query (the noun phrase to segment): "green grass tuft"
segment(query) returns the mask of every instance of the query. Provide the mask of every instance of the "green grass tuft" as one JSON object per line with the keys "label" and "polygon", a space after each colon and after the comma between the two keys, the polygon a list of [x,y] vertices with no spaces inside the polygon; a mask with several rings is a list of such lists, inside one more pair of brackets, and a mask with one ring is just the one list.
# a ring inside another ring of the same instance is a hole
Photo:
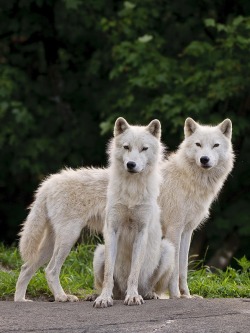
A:
{"label": "green grass tuft", "polygon": [[209,267],[205,266],[200,261],[201,267],[198,269],[190,270],[188,276],[188,283],[190,290],[191,294],[197,294],[207,298],[225,298],[246,297],[250,297],[250,262],[245,256],[239,260],[235,258],[240,268],[237,270],[228,266],[225,271],[219,270],[219,269],[214,273],[212,273]]}

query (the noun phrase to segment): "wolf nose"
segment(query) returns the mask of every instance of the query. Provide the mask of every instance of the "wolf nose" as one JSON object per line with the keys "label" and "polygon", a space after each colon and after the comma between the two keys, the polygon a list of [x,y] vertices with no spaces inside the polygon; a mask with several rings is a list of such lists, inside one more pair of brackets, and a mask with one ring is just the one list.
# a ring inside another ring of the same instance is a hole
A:
{"label": "wolf nose", "polygon": [[135,168],[136,164],[136,163],[132,161],[128,161],[130,162],[127,162],[127,166],[128,170],[133,170]]}
{"label": "wolf nose", "polygon": [[200,159],[201,164],[206,165],[209,161],[210,160],[209,157],[205,156],[202,156]]}

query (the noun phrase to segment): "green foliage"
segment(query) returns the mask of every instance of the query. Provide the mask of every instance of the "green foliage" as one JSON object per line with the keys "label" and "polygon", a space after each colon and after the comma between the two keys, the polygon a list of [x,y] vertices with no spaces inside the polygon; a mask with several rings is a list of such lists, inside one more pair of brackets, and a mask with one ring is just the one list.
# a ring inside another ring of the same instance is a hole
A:
{"label": "green foliage", "polygon": [[[189,43],[173,56],[168,51],[168,40],[159,34],[159,29],[149,34],[140,35],[141,25],[146,33],[152,29],[152,25],[155,24],[164,8],[159,8],[157,13],[151,18],[144,16],[137,30],[139,8],[150,11],[148,3],[139,1],[134,11],[123,9],[118,17],[113,29],[114,38],[120,41],[113,46],[114,65],[109,77],[117,84],[121,84],[121,96],[113,108],[116,115],[124,108],[132,116],[136,112],[138,117],[151,118],[156,114],[167,123],[167,127],[174,133],[183,123],[183,118],[190,115],[214,123],[226,116],[232,118],[235,125],[235,134],[236,138],[249,128],[249,122],[238,123],[239,101],[246,97],[249,87],[249,77],[250,66],[247,60],[248,55],[246,51],[250,42],[249,34],[250,18],[239,16],[226,24],[217,23],[211,18],[204,20],[203,30],[208,30],[213,37],[209,39],[204,33],[201,39],[200,34],[193,37],[200,38]],[[110,129],[113,125],[114,114],[110,115]],[[117,25],[121,30],[121,37],[117,39]],[[106,121],[104,131],[109,128]],[[133,30],[129,29],[133,25]]]}
{"label": "green foliage", "polygon": [[241,269],[233,269],[229,265],[225,271],[217,270],[217,273],[212,273],[209,269],[209,267],[203,266],[197,270],[193,270],[189,272],[188,281],[189,286],[191,294],[196,294],[205,297],[212,298],[223,297],[221,298],[238,297],[250,297],[250,262],[245,256],[238,260],[236,260]]}
{"label": "green foliage", "polygon": [[[93,164],[106,165],[105,150],[105,140],[100,138],[99,124],[103,106],[102,99],[108,88],[108,84],[104,83],[102,78],[107,66],[107,53],[100,52],[105,48],[105,40],[100,36],[101,32],[97,22],[105,12],[106,4],[102,1],[67,1],[33,0],[19,2],[15,0],[11,0],[1,5],[0,18],[0,147],[1,151],[0,182],[0,208],[1,238],[8,242],[15,240],[18,229],[26,214],[25,209],[31,201],[35,189],[41,180],[50,172],[55,172],[65,166],[74,167]],[[98,102],[96,97],[98,92]]]}
{"label": "green foliage", "polygon": [[250,142],[247,135],[250,125],[250,71],[249,54],[250,6],[247,0],[219,1],[214,2],[193,0],[168,2],[159,0],[106,1],[102,0],[29,0],[25,1],[9,0],[1,3],[0,20],[0,148],[1,152],[0,179],[0,207],[1,239],[9,243],[15,241],[19,226],[26,214],[25,208],[32,200],[33,192],[48,173],[55,172],[65,166],[77,167],[83,165],[106,165],[105,148],[108,139],[111,135],[114,121],[118,116],[124,116],[132,123],[145,123],[154,118],[159,118],[163,128],[163,140],[173,151],[183,138],[183,126],[185,118],[189,116],[202,123],[216,124],[226,118],[233,120],[233,140],[236,153],[236,166],[212,212],[212,217],[208,225],[208,241],[211,249],[215,249],[229,231],[237,228],[242,241],[237,255],[250,254],[248,243],[250,232],[248,203],[250,199],[249,186],[249,165]]}
{"label": "green foliage", "polygon": [[4,267],[8,270],[13,270],[21,266],[21,260],[18,249],[14,247],[9,247],[11,248],[5,247],[1,242],[0,244],[0,262],[3,267]]}

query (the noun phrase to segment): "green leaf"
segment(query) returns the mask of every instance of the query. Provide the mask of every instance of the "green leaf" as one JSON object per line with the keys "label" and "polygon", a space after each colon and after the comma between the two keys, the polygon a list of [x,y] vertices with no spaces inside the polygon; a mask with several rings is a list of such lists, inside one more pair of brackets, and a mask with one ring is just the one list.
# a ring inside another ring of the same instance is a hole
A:
{"label": "green leaf", "polygon": [[209,19],[205,19],[204,22],[205,26],[208,27],[215,27],[216,25],[215,20],[212,18],[207,18]]}
{"label": "green leaf", "polygon": [[237,17],[233,20],[232,25],[235,27],[239,26],[244,20],[244,17],[243,16],[239,16]]}
{"label": "green leaf", "polygon": [[205,54],[214,49],[213,48],[208,42],[193,41],[185,48],[184,53],[187,54],[195,56],[199,56],[205,53]]}
{"label": "green leaf", "polygon": [[227,32],[228,31],[228,27],[226,25],[218,23],[216,26],[218,32],[219,30],[219,32],[223,31]]}
{"label": "green leaf", "polygon": [[80,5],[82,2],[81,0],[64,0],[66,7],[66,8],[71,9],[77,9]]}
{"label": "green leaf", "polygon": [[148,36],[147,34],[143,36],[138,38],[138,41],[141,43],[147,43],[153,39],[153,36],[149,35]]}
{"label": "green leaf", "polygon": [[125,9],[127,9],[131,10],[135,8],[137,6],[133,3],[128,1],[125,1],[124,4]]}

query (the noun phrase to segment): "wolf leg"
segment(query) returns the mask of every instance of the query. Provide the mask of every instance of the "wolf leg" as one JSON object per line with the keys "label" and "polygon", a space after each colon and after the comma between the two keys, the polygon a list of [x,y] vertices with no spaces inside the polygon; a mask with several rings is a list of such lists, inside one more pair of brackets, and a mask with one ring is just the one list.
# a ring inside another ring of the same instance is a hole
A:
{"label": "wolf leg", "polygon": [[[104,276],[102,286],[102,291],[100,296],[94,302],[93,306],[97,308],[104,308],[109,307],[113,305],[112,293],[114,284],[114,278],[113,280],[115,262],[117,251],[117,242],[118,238],[117,233],[112,227],[109,227],[110,224],[112,225],[112,221],[111,223],[106,223],[107,229],[105,233],[105,255],[104,272]],[[96,280],[97,284],[101,284],[101,270],[103,269],[101,266],[101,259],[97,266],[99,266],[99,275]],[[102,254],[102,250],[104,253],[104,247],[101,247],[99,251],[100,251],[100,255],[104,257],[104,254]],[[97,274],[98,275],[98,271]]]}
{"label": "wolf leg", "polygon": [[[165,292],[166,292],[170,278],[174,268],[175,252],[174,246],[167,240],[163,239],[161,242],[161,256],[159,264],[153,276],[151,281],[150,286],[152,290],[149,294],[149,295],[154,294],[154,290],[159,299],[159,295]],[[154,298],[156,297],[151,297]]]}
{"label": "wolf leg", "polygon": [[[98,292],[88,296],[86,300],[91,301],[95,301],[98,296],[100,295],[99,291],[101,290],[103,284],[104,278],[105,257],[105,246],[102,244],[96,248],[94,255],[93,263],[94,277],[95,283],[94,281],[95,289]],[[114,279],[114,284],[113,291],[114,299],[122,299],[121,292],[119,287],[116,281]]]}
{"label": "wolf leg", "polygon": [[104,272],[105,252],[105,247],[103,244],[99,244],[94,253],[93,263],[94,283],[95,288],[96,292],[87,296],[85,299],[87,301],[95,301],[100,294],[99,290],[100,291],[102,287],[104,278]]}
{"label": "wolf leg", "polygon": [[179,268],[179,285],[181,296],[181,298],[202,298],[202,296],[196,295],[190,295],[190,291],[189,290],[187,281],[188,267],[188,257],[191,240],[193,230],[189,230],[184,230],[182,234],[181,241],[180,249]]}
{"label": "wolf leg", "polygon": [[94,277],[94,281],[95,289],[100,290],[101,290],[103,284],[104,276],[104,272],[105,254],[105,245],[101,244],[100,246],[99,244],[94,253],[93,265]]}
{"label": "wolf leg", "polygon": [[66,229],[60,234],[57,233],[55,241],[54,251],[51,259],[48,265],[45,270],[46,278],[49,286],[53,294],[56,301],[62,302],[71,301],[71,302],[78,301],[77,297],[73,295],[67,295],[64,291],[60,283],[59,275],[60,275],[61,268],[63,264],[71,249],[80,235],[81,228],[80,227],[80,223],[75,222],[73,225],[74,229],[69,232]]}
{"label": "wolf leg", "polygon": [[170,230],[167,231],[166,238],[172,242],[174,246],[175,251],[173,252],[175,253],[174,260],[174,267],[169,282],[169,290],[170,298],[180,298],[179,283],[179,255],[180,249],[181,235],[182,231],[175,227],[170,231]]}
{"label": "wolf leg", "polygon": [[126,305],[139,305],[145,303],[142,297],[138,292],[138,284],[139,276],[144,257],[144,253],[146,252],[146,249],[148,237],[148,226],[146,222],[137,234],[134,241],[132,253],[132,258],[130,274],[128,278],[127,288],[126,295],[124,303]]}
{"label": "wolf leg", "polygon": [[190,245],[192,234],[192,229],[188,230],[184,230],[181,237],[180,251],[179,262],[179,286],[182,299],[183,298],[191,298],[187,282],[188,262],[188,257]]}
{"label": "wolf leg", "polygon": [[29,261],[23,264],[21,270],[16,286],[16,289],[14,299],[16,301],[28,301],[25,297],[26,292],[28,284],[35,272],[51,258],[53,250],[54,243],[53,236],[51,232],[47,231],[43,239],[36,258],[32,261]]}

